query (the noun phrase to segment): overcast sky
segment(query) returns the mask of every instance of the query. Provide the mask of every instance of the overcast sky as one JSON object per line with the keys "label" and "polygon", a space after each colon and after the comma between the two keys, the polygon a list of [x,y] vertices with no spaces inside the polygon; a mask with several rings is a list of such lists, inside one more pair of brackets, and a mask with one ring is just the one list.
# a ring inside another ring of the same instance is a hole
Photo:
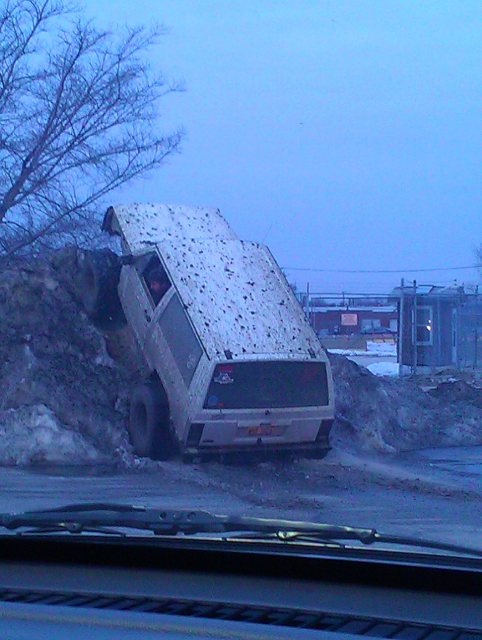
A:
{"label": "overcast sky", "polygon": [[[85,0],[86,11],[104,25],[115,19],[120,25],[159,21],[171,30],[152,54],[153,67],[186,82],[186,92],[164,98],[162,124],[166,131],[183,124],[187,134],[180,153],[148,180],[115,195],[117,200],[217,206],[242,239],[266,242],[289,277],[303,290],[309,281],[311,291],[387,291],[404,277],[422,282],[477,282],[477,270],[440,271],[415,274],[407,270],[469,266],[475,263],[474,248],[482,243],[481,195],[482,103],[482,1],[474,0],[196,0],[119,0],[114,3]],[[369,270],[406,270],[400,273],[342,274],[298,269]]]}

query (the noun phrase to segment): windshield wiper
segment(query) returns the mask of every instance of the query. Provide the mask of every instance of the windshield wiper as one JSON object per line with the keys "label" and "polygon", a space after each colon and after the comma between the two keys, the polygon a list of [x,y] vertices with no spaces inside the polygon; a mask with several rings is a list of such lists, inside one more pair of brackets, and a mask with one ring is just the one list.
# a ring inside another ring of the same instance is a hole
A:
{"label": "windshield wiper", "polygon": [[239,541],[273,541],[289,543],[306,543],[316,545],[334,545],[344,548],[343,541],[357,541],[365,545],[380,544],[400,545],[467,554],[482,557],[482,550],[471,548],[465,546],[406,536],[390,535],[379,533],[374,529],[277,519],[217,515],[206,511],[194,510],[168,510],[149,508],[142,506],[111,503],[82,503],[46,510],[0,514],[0,527],[16,531],[20,534],[39,534],[63,532],[75,534],[91,532],[126,536],[122,529],[149,531],[156,536],[166,536],[206,534],[226,534],[221,536],[222,540]]}

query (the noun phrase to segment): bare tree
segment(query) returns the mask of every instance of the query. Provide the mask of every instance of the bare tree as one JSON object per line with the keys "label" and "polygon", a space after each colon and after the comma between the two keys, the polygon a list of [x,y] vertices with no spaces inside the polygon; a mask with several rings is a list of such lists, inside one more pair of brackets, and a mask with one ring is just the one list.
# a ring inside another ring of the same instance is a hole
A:
{"label": "bare tree", "polygon": [[114,189],[161,166],[169,155],[179,150],[182,129],[163,136],[157,131],[159,101],[165,95],[183,88],[152,73],[148,60],[149,51],[164,31],[158,28],[128,28],[116,33],[98,29],[74,7],[52,0],[6,0],[0,11],[0,254],[9,255],[32,247],[51,246],[69,237],[80,243],[92,234],[92,222],[102,211],[101,200]]}

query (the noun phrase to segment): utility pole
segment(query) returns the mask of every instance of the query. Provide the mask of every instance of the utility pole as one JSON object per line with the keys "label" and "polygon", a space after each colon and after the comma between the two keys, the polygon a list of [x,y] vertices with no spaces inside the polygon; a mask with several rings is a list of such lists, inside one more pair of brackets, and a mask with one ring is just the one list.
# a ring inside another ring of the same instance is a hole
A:
{"label": "utility pole", "polygon": [[404,330],[404,277],[401,280],[401,290],[399,312],[398,342],[398,352],[399,372],[399,376],[402,377],[403,363],[403,352]]}
{"label": "utility pole", "polygon": [[473,368],[476,369],[478,364],[478,285],[476,285],[475,290],[475,305],[474,303],[475,310],[475,314],[474,343],[475,341],[474,348],[474,363]]}
{"label": "utility pole", "polygon": [[413,313],[412,326],[412,331],[413,353],[412,374],[415,375],[417,374],[417,355],[418,357],[417,348],[417,288],[417,284],[416,280],[413,280],[413,308],[412,315]]}
{"label": "utility pole", "polygon": [[306,303],[305,310],[306,316],[311,326],[313,324],[312,323],[310,315],[310,286],[308,281],[307,285],[306,294]]}

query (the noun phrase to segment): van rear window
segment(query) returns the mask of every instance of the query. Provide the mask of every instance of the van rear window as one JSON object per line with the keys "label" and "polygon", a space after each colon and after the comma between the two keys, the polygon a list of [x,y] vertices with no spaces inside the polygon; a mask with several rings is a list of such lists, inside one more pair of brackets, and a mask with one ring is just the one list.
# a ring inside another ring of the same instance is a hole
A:
{"label": "van rear window", "polygon": [[216,366],[205,401],[204,408],[211,409],[238,409],[324,406],[329,403],[326,363],[305,361],[301,362],[284,361],[266,362],[249,362],[220,364]]}

